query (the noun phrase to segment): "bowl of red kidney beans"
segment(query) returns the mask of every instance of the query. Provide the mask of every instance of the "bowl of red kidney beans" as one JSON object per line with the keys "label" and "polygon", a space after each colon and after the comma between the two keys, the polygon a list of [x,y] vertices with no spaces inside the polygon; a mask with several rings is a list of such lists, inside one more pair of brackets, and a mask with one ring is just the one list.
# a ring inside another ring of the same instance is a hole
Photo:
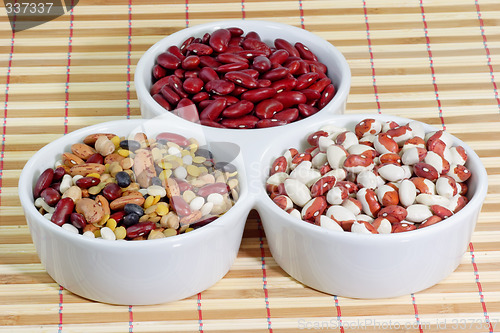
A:
{"label": "bowl of red kidney beans", "polygon": [[204,24],[181,30],[162,39],[145,52],[138,64],[135,73],[135,84],[143,118],[178,116],[188,121],[216,128],[237,129],[267,128],[289,124],[308,118],[317,118],[319,114],[340,114],[344,112],[350,85],[350,69],[343,55],[329,42],[306,30],[283,24],[265,21],[231,20]]}

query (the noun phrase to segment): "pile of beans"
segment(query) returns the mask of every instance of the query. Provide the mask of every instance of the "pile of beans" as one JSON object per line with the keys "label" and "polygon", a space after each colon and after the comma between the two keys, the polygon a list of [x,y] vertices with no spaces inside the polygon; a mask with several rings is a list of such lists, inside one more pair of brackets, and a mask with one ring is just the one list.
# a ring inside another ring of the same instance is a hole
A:
{"label": "pile of beans", "polygon": [[110,240],[137,240],[162,238],[188,232],[212,222],[231,208],[238,197],[237,169],[228,162],[215,162],[210,151],[200,146],[194,138],[189,139],[174,133],[164,132],[151,139],[143,133],[139,133],[129,140],[110,133],[98,133],[89,135],[80,143],[73,144],[70,152],[63,153],[55,168],[48,168],[39,176],[33,191],[36,206],[47,219],[67,230],[90,237],[99,237]]}
{"label": "pile of beans", "polygon": [[405,232],[435,224],[455,214],[466,205],[467,181],[472,173],[466,168],[467,154],[462,146],[454,146],[450,135],[442,130],[426,134],[421,124],[416,122],[400,125],[392,121],[384,122],[373,119],[364,119],[356,125],[354,131],[327,125],[308,136],[307,141],[311,147],[302,152],[292,147],[273,162],[267,182],[267,191],[274,202],[291,215],[310,223],[334,230],[378,234]]}
{"label": "pile of beans", "polygon": [[262,128],[282,125],[308,117],[322,109],[335,96],[335,87],[327,76],[327,68],[308,47],[299,42],[292,44],[283,39],[274,39],[274,48],[266,44],[256,32],[250,32],[243,36],[244,31],[238,27],[219,29],[200,38],[191,37],[184,41],[180,47],[173,45],[157,57],[153,70],[153,84],[150,92],[153,97],[162,107],[187,120],[209,126],[224,128]]}

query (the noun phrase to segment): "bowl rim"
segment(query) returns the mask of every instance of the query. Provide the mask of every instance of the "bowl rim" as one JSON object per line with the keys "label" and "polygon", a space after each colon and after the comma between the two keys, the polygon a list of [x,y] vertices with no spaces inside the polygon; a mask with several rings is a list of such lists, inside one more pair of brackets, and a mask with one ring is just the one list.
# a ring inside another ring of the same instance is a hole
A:
{"label": "bowl rim", "polygon": [[[26,220],[28,219],[27,215],[31,215],[33,221],[45,229],[54,233],[56,237],[60,237],[72,242],[84,242],[81,244],[93,244],[93,246],[100,248],[124,248],[141,246],[142,247],[175,246],[179,243],[192,241],[197,238],[206,236],[210,232],[218,232],[218,228],[230,227],[236,223],[235,220],[238,213],[247,209],[249,212],[251,206],[249,200],[245,200],[248,196],[248,186],[245,184],[239,193],[240,195],[238,199],[230,209],[211,223],[186,233],[179,234],[172,237],[167,237],[159,239],[140,241],[119,240],[111,241],[103,239],[86,237],[81,234],[76,234],[56,225],[39,213],[34,204],[34,200],[32,192],[35,174],[32,170],[37,169],[33,166],[43,157],[46,152],[54,147],[76,143],[76,138],[80,138],[87,134],[107,131],[111,127],[115,127],[123,124],[126,126],[137,127],[144,123],[150,121],[150,119],[119,119],[87,126],[71,132],[47,144],[36,152],[28,161],[23,168],[18,183],[18,194],[24,213]],[[209,137],[206,142],[210,142]]]}
{"label": "bowl rim", "polygon": [[[348,63],[344,56],[333,44],[313,33],[307,30],[287,24],[263,20],[221,20],[210,22],[197,25],[182,29],[160,39],[143,53],[137,64],[134,76],[134,80],[136,91],[140,104],[146,103],[153,109],[156,116],[168,115],[177,117],[183,122],[192,123],[165,110],[153,99],[147,88],[147,84],[141,75],[136,74],[152,70],[150,68],[146,68],[146,64],[151,58],[156,57],[157,52],[165,50],[164,44],[167,44],[169,40],[198,34],[202,32],[212,31],[218,28],[244,25],[245,26],[253,26],[284,29],[287,33],[291,32],[305,34],[310,38],[324,45],[329,51],[330,55],[339,61],[339,67],[345,76],[336,88],[336,93],[332,100],[320,111],[306,118],[279,127],[301,126],[305,120],[312,119],[319,121],[324,118],[329,116],[329,109],[335,110],[340,108],[343,103],[347,100],[349,94],[351,83],[351,71]],[[219,128],[215,129],[223,133],[228,133],[241,131],[241,129]],[[256,131],[261,132],[270,130],[274,127],[269,128],[260,128],[244,129],[247,131]],[[214,128],[214,127],[203,125],[199,125],[206,128]]]}
{"label": "bowl rim", "polygon": [[[473,195],[467,203],[459,212],[440,222],[421,229],[414,230],[407,232],[383,234],[366,234],[332,230],[321,227],[291,216],[273,202],[265,190],[264,191],[266,195],[261,198],[257,204],[257,210],[262,209],[265,205],[265,209],[275,215],[275,219],[274,223],[279,223],[285,226],[285,228],[297,228],[308,234],[307,236],[324,237],[332,241],[340,240],[345,241],[359,241],[373,243],[374,245],[389,241],[396,242],[407,242],[424,237],[429,234],[444,232],[448,229],[454,227],[455,221],[459,219],[461,215],[470,215],[477,206],[481,207],[487,194],[488,182],[488,176],[485,168],[478,155],[471,147],[451,133],[447,132],[453,139],[454,145],[461,145],[466,151],[468,156],[468,160],[466,164],[472,162],[477,165],[477,171],[472,175],[478,177],[476,189]],[[331,121],[345,121],[339,126],[346,127],[345,124],[357,122],[367,118],[374,118],[380,120],[393,120],[400,124],[406,123],[410,121],[416,121],[423,125],[426,133],[438,130],[435,126],[413,119],[390,115],[382,114],[345,114],[336,116]],[[303,144],[307,136],[302,136],[301,144]],[[327,124],[319,124],[318,129],[322,126]],[[265,186],[266,177],[262,186]],[[305,128],[302,132],[306,132]]]}

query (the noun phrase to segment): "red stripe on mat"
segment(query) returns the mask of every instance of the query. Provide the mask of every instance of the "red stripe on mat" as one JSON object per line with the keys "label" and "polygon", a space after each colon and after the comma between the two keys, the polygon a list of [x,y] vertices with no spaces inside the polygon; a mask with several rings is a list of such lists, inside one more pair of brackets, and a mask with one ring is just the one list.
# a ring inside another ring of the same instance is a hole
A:
{"label": "red stripe on mat", "polygon": [[412,292],[411,297],[411,298],[414,310],[415,318],[418,325],[419,331],[421,333],[423,333],[424,332],[422,327],[420,318],[417,305],[416,303],[416,299],[414,294]]}
{"label": "red stripe on mat", "polygon": [[127,57],[127,76],[126,91],[126,95],[127,119],[130,119],[131,112],[130,109],[130,97],[131,69],[131,64],[132,36],[132,0],[129,0],[128,5],[128,37],[127,44],[128,42]]}
{"label": "red stripe on mat", "polygon": [[189,1],[187,0],[185,0],[185,20],[186,28],[189,27]]}
{"label": "red stripe on mat", "polygon": [[302,29],[305,29],[304,18],[304,13],[302,0],[298,0],[299,4],[299,10],[301,26]]}
{"label": "red stripe on mat", "polygon": [[498,107],[500,110],[500,99],[497,85],[495,80],[494,71],[493,67],[491,62],[492,62],[490,51],[487,42],[487,40],[484,28],[484,22],[482,18],[481,11],[478,0],[475,0],[475,2],[476,10],[480,26],[481,35],[483,40],[483,45],[486,53],[487,59],[487,64],[489,68],[491,79],[492,84],[493,86],[495,98],[497,102]]}
{"label": "red stripe on mat", "polygon": [[65,96],[64,115],[64,134],[68,134],[68,126],[69,104],[69,93],[70,71],[71,62],[72,44],[73,35],[74,15],[74,2],[75,1],[71,0],[70,21],[69,33],[68,44],[67,63],[66,70]]}
{"label": "red stripe on mat", "polygon": [[479,280],[479,276],[477,264],[476,265],[475,259],[474,248],[472,243],[473,242],[469,243],[469,250],[471,257],[471,261],[473,268],[475,276],[475,281],[477,286],[481,304],[483,311],[485,321],[488,325],[489,331],[490,333],[493,332],[493,327],[487,310],[486,303],[484,297],[482,286]]}
{"label": "red stripe on mat", "polygon": [[339,325],[339,329],[341,333],[345,333],[343,325],[341,308],[339,302],[338,298],[335,294],[334,296],[334,300],[337,313],[337,320]]}
{"label": "red stripe on mat", "polygon": [[271,333],[273,332],[271,320],[271,314],[270,307],[268,290],[267,285],[267,275],[265,258],[264,239],[264,234],[260,220],[258,226],[259,233],[259,237],[261,256],[262,271],[263,287],[264,292],[265,302],[267,317],[267,323],[269,332]]}
{"label": "red stripe on mat", "polygon": [[429,60],[432,77],[432,79],[435,95],[436,100],[443,129],[446,130],[446,125],[445,127],[444,121],[441,102],[439,95],[438,86],[436,82],[436,78],[432,53],[430,43],[430,39],[428,35],[428,27],[425,15],[424,5],[423,4],[423,0],[420,0],[420,6],[422,19],[424,27],[424,31],[426,42],[427,49]]}
{"label": "red stripe on mat", "polygon": [[202,312],[201,299],[202,293],[198,293],[197,298],[197,306],[198,314],[199,326],[198,330],[203,333],[203,319]]}
{"label": "red stripe on mat", "polygon": [[11,41],[8,64],[6,78],[5,94],[4,109],[3,121],[2,126],[2,138],[0,154],[0,207],[1,205],[1,198],[3,182],[4,159],[5,157],[6,135],[7,129],[8,107],[9,94],[10,86],[10,78],[14,51],[15,37],[15,32],[16,16],[14,12],[12,24],[12,28]]}
{"label": "red stripe on mat", "polygon": [[376,73],[374,63],[374,58],[372,49],[372,45],[370,33],[370,28],[368,20],[368,16],[366,2],[367,1],[363,0],[363,8],[366,30],[366,35],[368,46],[370,59],[370,63],[372,75],[372,83],[374,91],[377,106],[378,112],[380,115],[381,113],[381,107],[379,99],[378,89],[376,81]]}

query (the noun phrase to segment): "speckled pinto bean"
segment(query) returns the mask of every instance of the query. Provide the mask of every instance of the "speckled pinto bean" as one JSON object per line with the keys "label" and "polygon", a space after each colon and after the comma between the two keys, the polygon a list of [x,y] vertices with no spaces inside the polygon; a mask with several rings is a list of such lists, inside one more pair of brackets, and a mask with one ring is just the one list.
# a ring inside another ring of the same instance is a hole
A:
{"label": "speckled pinto bean", "polygon": [[[154,100],[165,109],[186,120],[208,126],[223,128],[262,128],[284,125],[311,116],[326,106],[335,95],[335,88],[327,76],[327,68],[305,44],[300,42],[293,44],[284,39],[279,38],[266,44],[258,33],[250,31],[245,35],[244,31],[237,27],[228,27],[205,33],[199,37],[189,37],[180,46],[172,45],[159,55],[152,69],[153,83],[150,91]],[[257,106],[260,102],[273,103],[265,101],[277,99],[284,106],[279,110],[270,111]],[[227,99],[224,106],[221,102],[214,104],[214,101],[223,97]],[[251,110],[248,104],[237,104],[242,101],[249,101],[255,106]],[[236,103],[238,107],[231,108]]]}
{"label": "speckled pinto bean", "polygon": [[[216,161],[208,148],[201,147],[195,138],[187,138],[174,132],[163,132],[150,139],[143,133],[138,133],[128,138],[110,134],[92,134],[83,139],[84,143],[73,144],[70,149],[82,160],[72,167],[60,166],[70,153],[63,152],[60,160],[55,162],[56,168],[47,168],[38,178],[33,190],[35,205],[44,217],[63,228],[86,236],[108,240],[139,240],[164,238],[191,231],[212,222],[232,207],[239,196],[238,170],[230,162]],[[246,101],[237,102],[247,104],[253,109],[253,103]],[[212,103],[226,103],[223,98]],[[187,99],[186,106],[195,105]]]}
{"label": "speckled pinto bean", "polygon": [[[455,146],[447,133],[443,131],[425,133],[420,123],[398,124],[392,121],[384,122],[374,119],[363,119],[351,130],[328,124],[307,136],[307,143],[311,146],[301,153],[292,147],[272,162],[266,185],[267,192],[276,205],[291,215],[308,222],[332,230],[377,234],[407,232],[439,223],[460,211],[467,203],[467,180],[472,175],[466,164],[467,155],[463,147]],[[291,110],[287,109],[277,113],[273,117]]]}

